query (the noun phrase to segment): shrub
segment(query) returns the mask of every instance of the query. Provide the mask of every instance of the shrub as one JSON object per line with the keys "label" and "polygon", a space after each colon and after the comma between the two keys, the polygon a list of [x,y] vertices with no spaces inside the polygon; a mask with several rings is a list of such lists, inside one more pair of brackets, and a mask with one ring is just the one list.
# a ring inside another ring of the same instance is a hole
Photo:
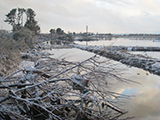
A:
{"label": "shrub", "polygon": [[[33,48],[34,45],[32,44],[35,42],[35,38],[33,33],[29,30],[27,28],[23,28],[19,30],[14,32],[12,36],[11,37],[11,33],[7,33],[6,31],[0,31],[0,76],[2,76],[12,73],[15,67],[16,68],[19,64],[21,59],[20,56],[20,51],[25,51],[29,49],[29,48]],[[11,38],[13,37],[14,39]]]}
{"label": "shrub", "polygon": [[28,29],[24,27],[23,28],[14,32],[13,33],[13,39],[17,41],[19,41],[17,42],[21,45],[19,46],[20,48],[22,44],[23,45],[27,44],[28,48],[34,48],[33,44],[35,43],[35,34],[31,31]]}
{"label": "shrub", "polygon": [[14,71],[12,70],[19,64],[20,60],[20,52],[18,51],[19,50],[14,48],[15,42],[13,40],[4,38],[5,37],[0,37],[0,76],[3,76],[8,74]]}

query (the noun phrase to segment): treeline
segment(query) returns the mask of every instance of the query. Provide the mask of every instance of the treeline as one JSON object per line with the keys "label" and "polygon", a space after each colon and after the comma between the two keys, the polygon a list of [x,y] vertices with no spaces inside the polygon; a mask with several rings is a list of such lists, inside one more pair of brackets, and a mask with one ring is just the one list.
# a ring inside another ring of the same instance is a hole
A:
{"label": "treeline", "polygon": [[[22,8],[13,8],[10,12],[5,15],[6,17],[7,18],[3,21],[11,25],[12,27],[12,34],[11,36],[14,41],[15,39],[18,45],[16,48],[19,48],[17,49],[22,50],[21,46],[19,46],[20,44],[23,45],[27,46],[27,48],[34,48],[33,43],[35,43],[35,35],[39,34],[40,32],[40,28],[38,24],[38,21],[35,20],[35,15],[36,17],[35,11],[30,8],[26,9]],[[26,50],[24,47],[23,50]]]}
{"label": "treeline", "polygon": [[[22,8],[15,8],[13,9],[12,9],[9,13],[5,15],[6,17],[6,19],[4,21],[11,25],[12,27],[13,32],[21,29],[24,27],[27,28],[36,34],[40,33],[40,28],[37,21],[35,19],[36,14],[35,14],[34,10],[33,10],[30,8],[26,9]],[[26,18],[26,20],[23,19]]]}
{"label": "treeline", "polygon": [[[22,8],[18,8],[16,9],[12,9],[9,13],[5,15],[6,17],[7,18],[3,21],[6,22],[12,26],[12,33],[8,33],[8,32],[4,30],[0,30],[0,77],[11,73],[15,69],[17,68],[21,60],[20,50],[21,51],[26,51],[34,48],[34,43],[36,43],[36,36],[34,36],[40,32],[40,26],[39,28],[38,23],[35,19],[36,14],[35,13],[31,8],[27,9]],[[25,20],[23,19],[26,18]],[[24,16],[25,15],[27,16]]]}
{"label": "treeline", "polygon": [[51,29],[49,30],[50,34],[57,34],[61,35],[65,34],[64,30],[60,29],[62,28],[59,28],[55,29]]}

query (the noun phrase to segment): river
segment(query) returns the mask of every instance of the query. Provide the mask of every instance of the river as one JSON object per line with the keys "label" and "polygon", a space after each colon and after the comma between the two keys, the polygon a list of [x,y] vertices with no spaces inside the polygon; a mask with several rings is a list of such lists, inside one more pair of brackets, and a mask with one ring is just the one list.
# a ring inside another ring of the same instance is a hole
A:
{"label": "river", "polygon": [[[160,120],[160,92],[160,77],[156,75],[151,74],[148,72],[138,68],[132,67],[127,66],[118,62],[112,60],[110,61],[114,64],[116,63],[119,68],[125,69],[123,72],[123,77],[133,80],[140,83],[141,84],[131,83],[128,84],[117,81],[110,81],[109,84],[110,90],[121,94],[131,95],[132,97],[128,99],[124,99],[122,100],[126,103],[120,107],[128,111],[128,113],[121,118],[126,117],[131,116],[129,117],[135,116],[134,120]],[[60,59],[65,58],[66,60],[73,61],[81,61],[94,55],[94,53],[92,53],[74,48],[70,49],[56,49],[48,50],[46,51],[55,54],[52,57]],[[112,45],[119,46],[117,45],[128,46],[156,46],[160,47],[160,42],[155,42],[151,40],[138,40],[118,39],[120,40],[114,39],[116,40],[106,41],[97,41],[87,42],[88,45]],[[157,51],[155,56],[154,51],[150,56],[159,58],[160,54]],[[86,44],[86,42],[77,42],[79,41],[75,42],[81,44]],[[108,59],[103,57],[102,57],[102,59]]]}

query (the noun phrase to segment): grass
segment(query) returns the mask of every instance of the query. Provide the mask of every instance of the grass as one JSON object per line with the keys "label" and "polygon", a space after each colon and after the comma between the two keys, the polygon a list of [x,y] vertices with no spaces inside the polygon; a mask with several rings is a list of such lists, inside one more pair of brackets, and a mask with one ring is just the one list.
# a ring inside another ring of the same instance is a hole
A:
{"label": "grass", "polygon": [[[8,33],[8,32],[4,30],[0,30],[0,77],[5,76],[9,74],[15,70],[18,66],[21,60],[20,55],[20,51],[25,51],[29,49],[29,48],[33,48],[33,41],[36,41],[33,39],[34,37],[30,30],[24,28],[24,29],[17,31],[15,32],[17,33]],[[16,39],[13,39],[13,35],[15,37],[16,35]]]}

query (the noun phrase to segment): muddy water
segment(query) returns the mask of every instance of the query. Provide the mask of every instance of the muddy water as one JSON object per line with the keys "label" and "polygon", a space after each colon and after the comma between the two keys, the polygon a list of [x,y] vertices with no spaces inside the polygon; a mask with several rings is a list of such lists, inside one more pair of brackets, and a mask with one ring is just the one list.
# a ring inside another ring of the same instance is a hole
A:
{"label": "muddy water", "polygon": [[[123,72],[123,77],[139,82],[141,84],[129,83],[130,84],[123,83],[116,81],[109,81],[109,88],[110,90],[121,94],[131,95],[134,96],[128,99],[120,99],[122,100],[126,103],[120,107],[130,112],[123,117],[134,116],[135,116],[134,120],[159,120],[160,118],[160,77],[156,75],[151,74],[148,72],[141,69],[136,68],[132,67],[131,68],[118,62],[111,60],[112,61],[110,62],[118,64],[117,68],[118,67],[126,70],[124,71]],[[65,58],[66,60],[73,61],[81,61],[94,55],[94,53],[89,53],[91,52],[84,51],[74,48],[72,49],[54,49],[50,51],[49,50],[46,52],[54,53],[54,55],[52,57],[56,58],[61,59]],[[104,59],[108,59],[106,58],[101,58]]]}

